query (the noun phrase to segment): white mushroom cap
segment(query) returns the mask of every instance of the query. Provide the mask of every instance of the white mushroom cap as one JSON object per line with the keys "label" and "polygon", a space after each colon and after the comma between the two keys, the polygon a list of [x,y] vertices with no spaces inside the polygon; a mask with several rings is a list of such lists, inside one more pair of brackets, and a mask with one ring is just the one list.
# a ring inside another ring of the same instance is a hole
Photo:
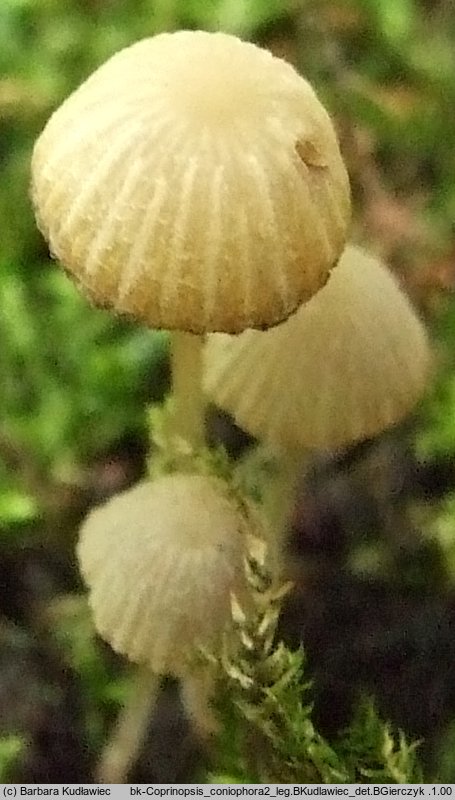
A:
{"label": "white mushroom cap", "polygon": [[77,552],[82,574],[90,590],[89,597],[97,630],[116,650],[134,661],[147,663],[154,672],[180,674],[185,668],[186,661],[198,644],[210,645],[220,636],[230,619],[230,591],[241,592],[244,580],[243,557],[246,545],[247,520],[233,500],[227,494],[225,484],[219,479],[199,475],[175,474],[142,484],[115,497],[89,515],[82,527]]}
{"label": "white mushroom cap", "polygon": [[232,414],[239,425],[254,435],[286,448],[333,448],[372,436],[400,420],[412,407],[423,391],[429,370],[430,352],[425,330],[393,276],[379,260],[357,247],[348,246],[325,288],[285,323],[267,332],[246,331],[237,337],[218,334],[209,337],[205,353],[205,384],[208,395],[221,407]]}
{"label": "white mushroom cap", "polygon": [[53,115],[36,143],[32,164],[32,192],[38,223],[54,254],[94,302],[134,316],[151,327],[186,330],[197,333],[216,330],[232,332],[275,324],[286,318],[325,283],[342,250],[350,212],[348,180],[330,119],[309,84],[288,64],[256,46],[223,33],[181,31],[142,40],[114,55],[74,92]]}

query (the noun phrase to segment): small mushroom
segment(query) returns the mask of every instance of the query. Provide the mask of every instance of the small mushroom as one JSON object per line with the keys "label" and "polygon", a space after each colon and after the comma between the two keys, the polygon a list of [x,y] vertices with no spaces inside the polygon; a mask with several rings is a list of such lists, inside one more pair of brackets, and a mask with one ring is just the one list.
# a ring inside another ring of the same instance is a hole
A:
{"label": "small mushroom", "polygon": [[208,396],[223,409],[232,414],[236,422],[247,431],[265,442],[278,457],[279,471],[266,496],[265,504],[272,525],[282,532],[294,502],[296,484],[305,454],[309,449],[336,448],[373,436],[402,419],[422,394],[429,373],[430,349],[424,327],[391,273],[378,259],[352,245],[347,247],[328,283],[322,290],[285,323],[265,332],[246,331],[235,338],[218,333],[208,338],[205,353],[205,386]]}
{"label": "small mushroom", "polygon": [[290,65],[258,47],[221,32],[181,31],[145,39],[115,54],[81,85],[51,117],[35,145],[32,162],[32,196],[38,223],[54,254],[93,303],[130,315],[150,327],[182,331],[173,338],[177,432],[198,446],[203,438],[202,410],[200,400],[201,342],[192,335],[215,331],[239,332],[247,327],[265,328],[283,320],[324,285],[343,248],[350,212],[349,184],[331,121],[310,85]]}
{"label": "small mushroom", "polygon": [[90,513],[81,530],[77,553],[82,574],[89,589],[89,600],[98,632],[116,650],[135,662],[147,664],[154,673],[180,675],[186,671],[188,662],[199,644],[212,645],[220,637],[230,618],[230,592],[241,592],[244,579],[243,560],[249,521],[230,496],[222,479],[199,475],[174,473],[139,485],[115,497]]}
{"label": "small mushroom", "polygon": [[205,383],[208,396],[222,408],[232,414],[238,424],[250,433],[276,446],[294,451],[306,448],[336,448],[374,435],[397,422],[406,415],[423,392],[429,371],[430,351],[425,329],[389,270],[376,258],[352,245],[347,247],[328,283],[320,292],[285,323],[265,332],[247,331],[236,337],[217,334],[209,337],[205,353],[206,364]]}
{"label": "small mushroom", "polygon": [[247,587],[244,564],[251,532],[256,535],[260,522],[253,508],[236,499],[226,483],[218,478],[194,474],[173,473],[141,484],[115,497],[89,514],[81,529],[77,552],[81,572],[89,590],[89,601],[97,631],[117,651],[139,665],[132,694],[120,714],[112,734],[103,751],[96,772],[97,780],[107,783],[123,783],[145,736],[148,721],[159,690],[160,676],[169,673],[182,680],[182,698],[198,733],[206,737],[216,730],[216,721],[209,703],[213,684],[209,668],[193,663],[199,645],[215,650],[231,622],[231,593],[246,598]]}

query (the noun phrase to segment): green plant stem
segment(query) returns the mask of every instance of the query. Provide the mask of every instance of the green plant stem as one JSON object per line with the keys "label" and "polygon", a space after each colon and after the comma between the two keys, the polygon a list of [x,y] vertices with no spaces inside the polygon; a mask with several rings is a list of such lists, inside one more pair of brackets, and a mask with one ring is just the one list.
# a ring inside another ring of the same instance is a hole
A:
{"label": "green plant stem", "polygon": [[128,773],[138,755],[141,746],[145,738],[151,713],[156,701],[160,682],[160,676],[153,674],[148,668],[142,667],[137,671],[137,679],[131,695],[117,718],[113,731],[102,753],[96,771],[95,780],[100,783],[119,784],[127,782]]}
{"label": "green plant stem", "polygon": [[202,336],[181,332],[173,332],[171,339],[172,383],[172,395],[174,407],[172,425],[172,433],[182,438],[191,446],[196,449],[204,445],[204,399],[202,389],[202,354],[204,341]]}

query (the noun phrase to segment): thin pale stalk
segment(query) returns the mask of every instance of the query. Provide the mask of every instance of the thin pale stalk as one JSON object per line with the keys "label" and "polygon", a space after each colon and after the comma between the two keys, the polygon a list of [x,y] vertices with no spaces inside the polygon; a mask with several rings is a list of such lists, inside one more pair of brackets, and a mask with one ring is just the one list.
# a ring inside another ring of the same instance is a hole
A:
{"label": "thin pale stalk", "polygon": [[219,729],[219,724],[212,706],[212,702],[215,691],[215,681],[213,676],[209,670],[201,670],[198,672],[194,672],[184,676],[181,680],[181,697],[186,712],[197,734],[203,738],[208,738],[218,733]]}
{"label": "thin pale stalk", "polygon": [[160,683],[160,678],[144,667],[138,670],[136,682],[130,697],[118,716],[112,733],[102,753],[96,772],[96,781],[100,783],[115,784],[127,783],[129,771],[137,758],[146,735],[151,713],[155,705]]}
{"label": "thin pale stalk", "polygon": [[203,365],[202,356],[204,340],[202,336],[181,332],[173,332],[171,339],[172,381],[172,394],[174,406],[172,429],[173,434],[183,438],[188,444],[196,449],[204,444],[204,399],[202,389],[202,373]]}
{"label": "thin pale stalk", "polygon": [[276,542],[277,554],[281,554],[285,546],[289,526],[295,506],[299,480],[304,468],[304,454],[300,451],[283,450],[276,453],[277,469],[266,489],[264,499],[264,510],[270,525],[274,542]]}

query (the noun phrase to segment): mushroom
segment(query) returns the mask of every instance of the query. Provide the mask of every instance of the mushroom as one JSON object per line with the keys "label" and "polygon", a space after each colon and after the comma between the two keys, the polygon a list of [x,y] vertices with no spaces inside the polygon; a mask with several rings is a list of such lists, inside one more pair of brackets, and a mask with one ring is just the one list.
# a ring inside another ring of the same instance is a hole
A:
{"label": "mushroom", "polygon": [[[166,674],[189,680],[187,691],[190,698],[201,676],[194,682],[192,663],[197,646],[216,647],[231,618],[231,592],[242,597],[246,589],[243,562],[251,524],[246,507],[241,507],[223,480],[202,475],[175,473],[141,484],[115,497],[90,513],[81,530],[77,553],[82,574],[89,589],[89,599],[97,631],[118,652],[146,667],[136,689],[142,697],[153,698],[158,676]],[[111,748],[101,770],[106,779],[106,769],[110,779],[125,773],[122,753],[113,755]],[[202,707],[199,714],[201,728],[207,727],[207,715]],[[157,678],[151,681],[150,670]],[[147,691],[140,688],[145,682]],[[137,725],[136,709],[133,715]]]}
{"label": "mushroom", "polygon": [[223,409],[232,414],[236,422],[247,431],[265,441],[282,454],[284,468],[282,492],[287,487],[287,506],[292,498],[292,488],[303,453],[308,449],[335,448],[375,435],[403,418],[423,392],[429,371],[430,351],[425,329],[389,270],[375,257],[350,244],[346,249],[327,285],[289,320],[269,331],[246,331],[237,337],[218,334],[209,337],[205,352],[205,386],[208,396]]}
{"label": "mushroom", "polygon": [[150,327],[173,330],[173,359],[178,432],[196,445],[202,441],[201,368],[201,339],[195,336],[215,331],[238,332],[248,327],[261,328],[280,323],[324,285],[343,248],[350,211],[349,184],[331,121],[310,85],[290,65],[258,47],[222,33],[181,31],[142,40],[112,56],[54,112],[35,145],[32,162],[32,196],[38,223],[53,253],[93,303],[130,315]]}
{"label": "mushroom", "polygon": [[234,503],[221,479],[195,474],[175,473],[141,484],[116,496],[90,513],[81,530],[77,553],[82,575],[89,588],[89,599],[97,631],[118,651],[136,663],[147,663],[154,673],[179,675],[186,670],[188,658],[198,642],[208,643],[221,632],[230,615],[230,592],[240,590],[245,536],[248,528],[239,506]]}

